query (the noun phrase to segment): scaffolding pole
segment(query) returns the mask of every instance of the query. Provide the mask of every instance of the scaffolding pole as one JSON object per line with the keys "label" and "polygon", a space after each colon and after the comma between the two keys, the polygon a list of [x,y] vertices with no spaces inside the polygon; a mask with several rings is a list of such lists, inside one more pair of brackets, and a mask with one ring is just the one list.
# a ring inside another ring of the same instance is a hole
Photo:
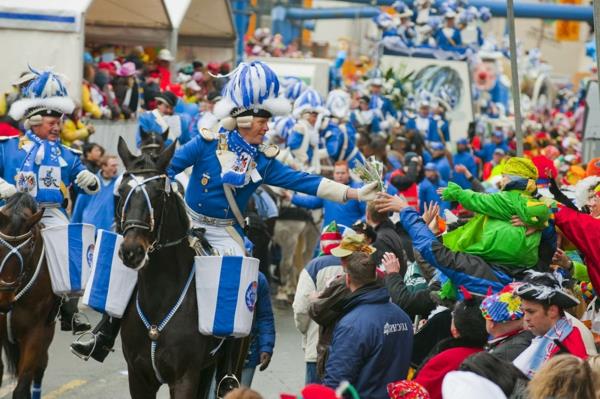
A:
{"label": "scaffolding pole", "polygon": [[517,156],[523,156],[523,140],[522,121],[520,97],[520,91],[518,71],[517,60],[518,56],[517,52],[514,9],[514,0],[507,0],[507,21],[509,29],[510,53],[511,72],[512,82],[512,91],[514,110],[514,118],[517,147]]}

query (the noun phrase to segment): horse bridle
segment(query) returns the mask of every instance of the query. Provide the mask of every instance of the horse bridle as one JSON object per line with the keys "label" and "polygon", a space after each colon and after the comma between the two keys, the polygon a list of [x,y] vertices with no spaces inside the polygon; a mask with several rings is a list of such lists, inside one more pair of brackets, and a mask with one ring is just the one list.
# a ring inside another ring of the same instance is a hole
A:
{"label": "horse bridle", "polygon": [[[128,193],[120,210],[120,226],[121,234],[124,236],[129,229],[136,228],[146,230],[151,233],[155,231],[155,215],[151,200],[146,188],[146,184],[152,181],[161,180],[165,180],[165,189],[161,190],[162,194],[162,199],[161,222],[163,222],[167,199],[171,193],[169,179],[167,175],[163,174],[159,174],[143,179],[135,174],[148,173],[159,173],[157,170],[150,169],[127,172],[123,177],[131,177],[135,184]],[[135,219],[131,220],[126,220],[126,210],[134,192],[139,192],[140,190],[143,194],[145,202],[150,214],[150,223],[140,220]],[[159,249],[176,245],[183,241],[187,237],[187,233],[182,237],[176,240],[169,242],[161,243],[162,223],[158,229],[155,240],[150,246],[148,250],[149,253]]]}
{"label": "horse bridle", "polygon": [[[9,251],[4,257],[0,263],[0,272],[1,274],[8,260],[14,255],[19,261],[19,272],[18,276],[14,282],[6,282],[0,278],[0,291],[13,289],[19,282],[24,274],[25,270],[25,262],[21,253],[20,250],[28,244],[32,242],[33,233],[31,230],[21,235],[17,236],[6,235],[0,231],[0,245],[6,247]],[[16,245],[10,243],[21,240],[25,240]]]}

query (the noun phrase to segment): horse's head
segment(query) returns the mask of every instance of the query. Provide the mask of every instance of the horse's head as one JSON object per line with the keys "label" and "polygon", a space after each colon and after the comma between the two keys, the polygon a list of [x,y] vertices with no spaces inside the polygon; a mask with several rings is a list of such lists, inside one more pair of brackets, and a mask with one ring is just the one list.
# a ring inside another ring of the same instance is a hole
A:
{"label": "horse's head", "polygon": [[39,210],[34,198],[26,193],[17,193],[9,199],[6,204],[0,211],[0,312],[5,313],[11,309],[17,290],[21,287],[27,266],[38,260],[34,259],[35,244],[41,237],[38,223],[42,218],[43,210]]}
{"label": "horse's head", "polygon": [[157,158],[160,154],[164,148],[164,143],[168,140],[169,128],[163,133],[159,133],[151,131],[147,132],[142,128],[140,126],[140,130],[141,142],[140,149],[142,153],[148,154],[155,158]]}
{"label": "horse's head", "polygon": [[163,236],[161,241],[161,235],[163,219],[169,198],[172,194],[170,190],[170,182],[165,173],[175,149],[175,142],[154,157],[143,153],[139,156],[132,155],[123,139],[119,137],[118,152],[126,170],[118,189],[119,201],[117,209],[117,216],[118,230],[125,237],[119,251],[119,255],[125,265],[131,268],[139,269],[145,265],[149,253],[160,243],[165,239],[166,232],[162,232]]}

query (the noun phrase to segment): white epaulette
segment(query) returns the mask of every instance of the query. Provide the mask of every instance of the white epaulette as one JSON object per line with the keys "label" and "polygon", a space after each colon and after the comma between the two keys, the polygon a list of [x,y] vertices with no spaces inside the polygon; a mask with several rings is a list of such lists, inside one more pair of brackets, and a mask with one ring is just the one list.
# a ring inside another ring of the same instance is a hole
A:
{"label": "white epaulette", "polygon": [[276,145],[270,144],[272,145],[263,145],[259,146],[259,152],[263,153],[267,158],[275,158],[280,152],[280,148]]}
{"label": "white epaulette", "polygon": [[11,139],[18,139],[19,137],[18,135],[15,135],[11,136],[0,136],[0,141],[5,141]]}
{"label": "white epaulette", "polygon": [[207,141],[212,141],[216,139],[217,139],[218,136],[217,133],[213,132],[210,130],[205,128],[201,128],[200,130],[200,134],[203,139]]}

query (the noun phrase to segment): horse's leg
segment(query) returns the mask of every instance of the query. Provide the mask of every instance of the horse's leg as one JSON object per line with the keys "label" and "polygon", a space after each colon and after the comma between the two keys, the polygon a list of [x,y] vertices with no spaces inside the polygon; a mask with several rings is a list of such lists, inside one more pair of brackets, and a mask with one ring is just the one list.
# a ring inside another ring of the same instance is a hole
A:
{"label": "horse's leg", "polygon": [[[20,346],[20,358],[17,373],[18,382],[13,394],[13,399],[29,398],[38,399],[41,397],[41,383],[43,375],[48,363],[48,349],[52,341],[54,334],[54,324],[38,326],[24,337]],[[36,382],[35,386],[38,388],[32,398],[31,386],[32,382]]]}
{"label": "horse's leg", "polygon": [[177,382],[169,387],[171,399],[183,399],[196,398],[198,394],[200,386],[200,378],[198,375],[197,370],[190,368]]}
{"label": "horse's leg", "polygon": [[212,385],[214,378],[216,367],[212,365],[211,367],[207,367],[200,371],[200,376],[198,394],[196,399],[208,399],[210,393],[210,389]]}
{"label": "horse's leg", "polygon": [[128,378],[130,394],[132,399],[149,399],[156,398],[156,395],[161,385],[154,379],[150,381],[141,373],[136,374],[132,367],[128,365]]}
{"label": "horse's leg", "polygon": [[294,274],[293,267],[294,255],[299,236],[306,226],[306,222],[286,220],[278,220],[275,226],[275,230],[274,237],[281,247],[282,253],[282,258],[280,264],[280,270],[281,284],[278,289],[278,293],[276,299],[287,303],[288,297],[286,288],[291,284]]}

